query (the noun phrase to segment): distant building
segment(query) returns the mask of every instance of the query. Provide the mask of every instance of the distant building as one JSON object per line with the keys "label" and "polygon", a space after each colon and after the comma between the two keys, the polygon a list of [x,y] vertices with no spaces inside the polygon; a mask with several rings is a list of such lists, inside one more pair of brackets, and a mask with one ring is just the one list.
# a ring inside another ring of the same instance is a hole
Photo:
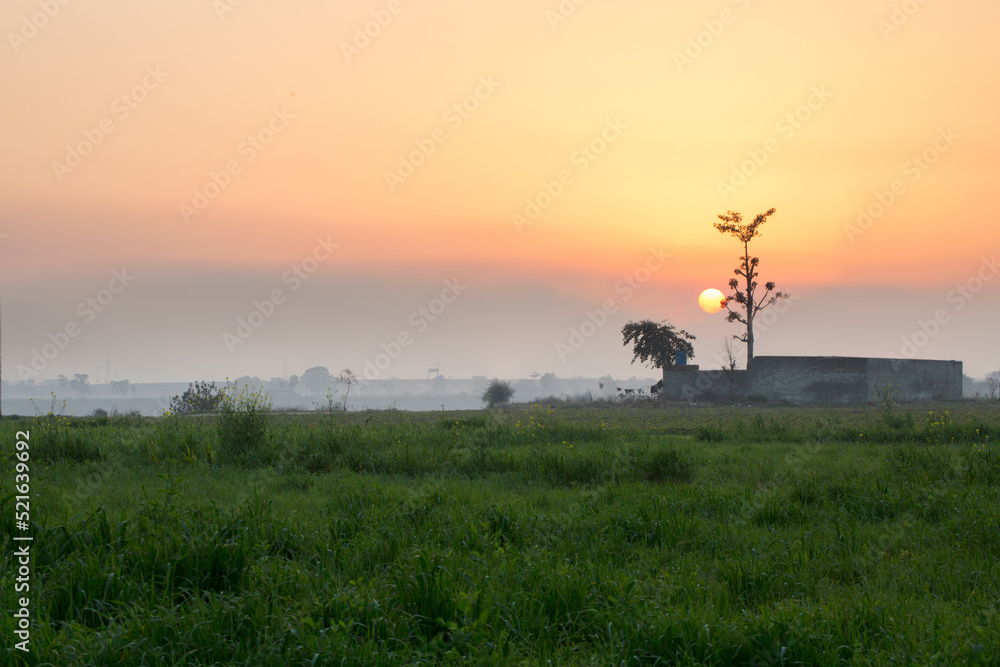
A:
{"label": "distant building", "polygon": [[857,404],[871,401],[881,388],[892,387],[898,400],[917,400],[924,399],[947,400],[960,399],[963,394],[963,364],[959,361],[841,357],[808,357],[754,356],[752,371],[740,370],[701,371],[698,366],[671,366],[663,369],[663,387],[659,397],[669,400],[754,400],[781,401],[799,404]]}

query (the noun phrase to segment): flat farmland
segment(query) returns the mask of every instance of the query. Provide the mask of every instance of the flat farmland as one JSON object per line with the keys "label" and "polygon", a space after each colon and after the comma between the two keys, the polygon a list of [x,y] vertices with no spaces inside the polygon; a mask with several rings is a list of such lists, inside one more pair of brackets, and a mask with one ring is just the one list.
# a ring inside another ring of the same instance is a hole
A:
{"label": "flat farmland", "polygon": [[[233,415],[4,419],[0,424],[5,460],[2,483],[2,581],[5,665],[760,665],[999,664],[1000,644],[1000,404],[983,402],[846,408],[702,407],[656,403],[534,404],[487,411],[273,414],[251,400]],[[16,525],[15,487],[17,431],[30,433],[30,526]],[[31,536],[30,591],[16,592],[18,536]],[[15,650],[19,597],[30,599],[30,652]]]}

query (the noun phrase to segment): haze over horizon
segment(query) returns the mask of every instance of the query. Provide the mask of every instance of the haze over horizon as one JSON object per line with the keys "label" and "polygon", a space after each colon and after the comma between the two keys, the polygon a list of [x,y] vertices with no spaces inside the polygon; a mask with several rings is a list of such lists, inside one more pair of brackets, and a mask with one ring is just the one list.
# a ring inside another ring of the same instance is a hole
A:
{"label": "haze over horizon", "polygon": [[96,372],[110,355],[114,379],[147,382],[297,374],[314,365],[416,379],[438,366],[446,376],[646,377],[656,372],[631,360],[620,331],[627,320],[666,320],[696,336],[694,363],[713,369],[724,340],[741,329],[697,306],[702,289],[726,289],[743,248],[713,228],[720,214],[737,210],[747,219],[776,207],[750,252],[761,259],[759,278],[795,295],[759,327],[755,354],[960,359],[969,377],[1000,370],[998,220],[991,199],[1000,175],[999,5],[967,0],[947,4],[892,0],[815,5],[782,0],[727,0],[701,5],[513,0],[502,5],[394,0],[273,4],[209,0],[103,6],[65,0],[10,0],[0,10],[6,45],[0,68],[9,93],[3,107],[6,158],[0,166],[0,267],[3,276],[3,377],[10,382]]}

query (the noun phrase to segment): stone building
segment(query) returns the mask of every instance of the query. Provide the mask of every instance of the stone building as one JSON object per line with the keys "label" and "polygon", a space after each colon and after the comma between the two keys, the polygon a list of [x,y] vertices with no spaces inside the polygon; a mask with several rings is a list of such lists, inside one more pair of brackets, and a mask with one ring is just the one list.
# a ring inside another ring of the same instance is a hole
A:
{"label": "stone building", "polygon": [[897,400],[913,400],[926,399],[949,400],[962,398],[963,365],[961,361],[843,357],[758,356],[753,359],[753,371],[733,370],[700,371],[698,366],[672,366],[663,369],[663,387],[660,397],[671,400],[754,400],[783,401],[798,404],[857,404],[871,401],[880,388],[891,386],[896,392]]}

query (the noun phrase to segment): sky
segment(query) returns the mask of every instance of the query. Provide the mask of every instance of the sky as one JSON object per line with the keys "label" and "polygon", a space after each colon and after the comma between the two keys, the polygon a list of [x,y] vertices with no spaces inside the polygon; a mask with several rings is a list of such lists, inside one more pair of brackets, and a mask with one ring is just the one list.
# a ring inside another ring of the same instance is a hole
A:
{"label": "sky", "polygon": [[685,3],[585,0],[479,3],[438,0],[72,2],[68,0],[7,0],[0,9],[3,149],[0,165],[0,281],[3,303],[3,372],[9,382],[87,373],[92,383],[124,378],[134,382],[288,376],[318,365],[367,377],[486,376],[653,376],[622,343],[621,327],[630,320],[666,320],[696,336],[694,364],[716,369],[725,340],[741,331],[722,314],[701,312],[696,299],[704,288],[727,289],[743,247],[714,228],[719,215],[735,210],[747,219],[775,207],[750,249],[760,260],[760,278],[793,296],[760,314],[755,354],[959,359],[974,378],[1000,368],[999,219],[992,201],[1000,171],[1000,40],[1000,4],[980,1],[848,0],[838,3],[750,0]]}

